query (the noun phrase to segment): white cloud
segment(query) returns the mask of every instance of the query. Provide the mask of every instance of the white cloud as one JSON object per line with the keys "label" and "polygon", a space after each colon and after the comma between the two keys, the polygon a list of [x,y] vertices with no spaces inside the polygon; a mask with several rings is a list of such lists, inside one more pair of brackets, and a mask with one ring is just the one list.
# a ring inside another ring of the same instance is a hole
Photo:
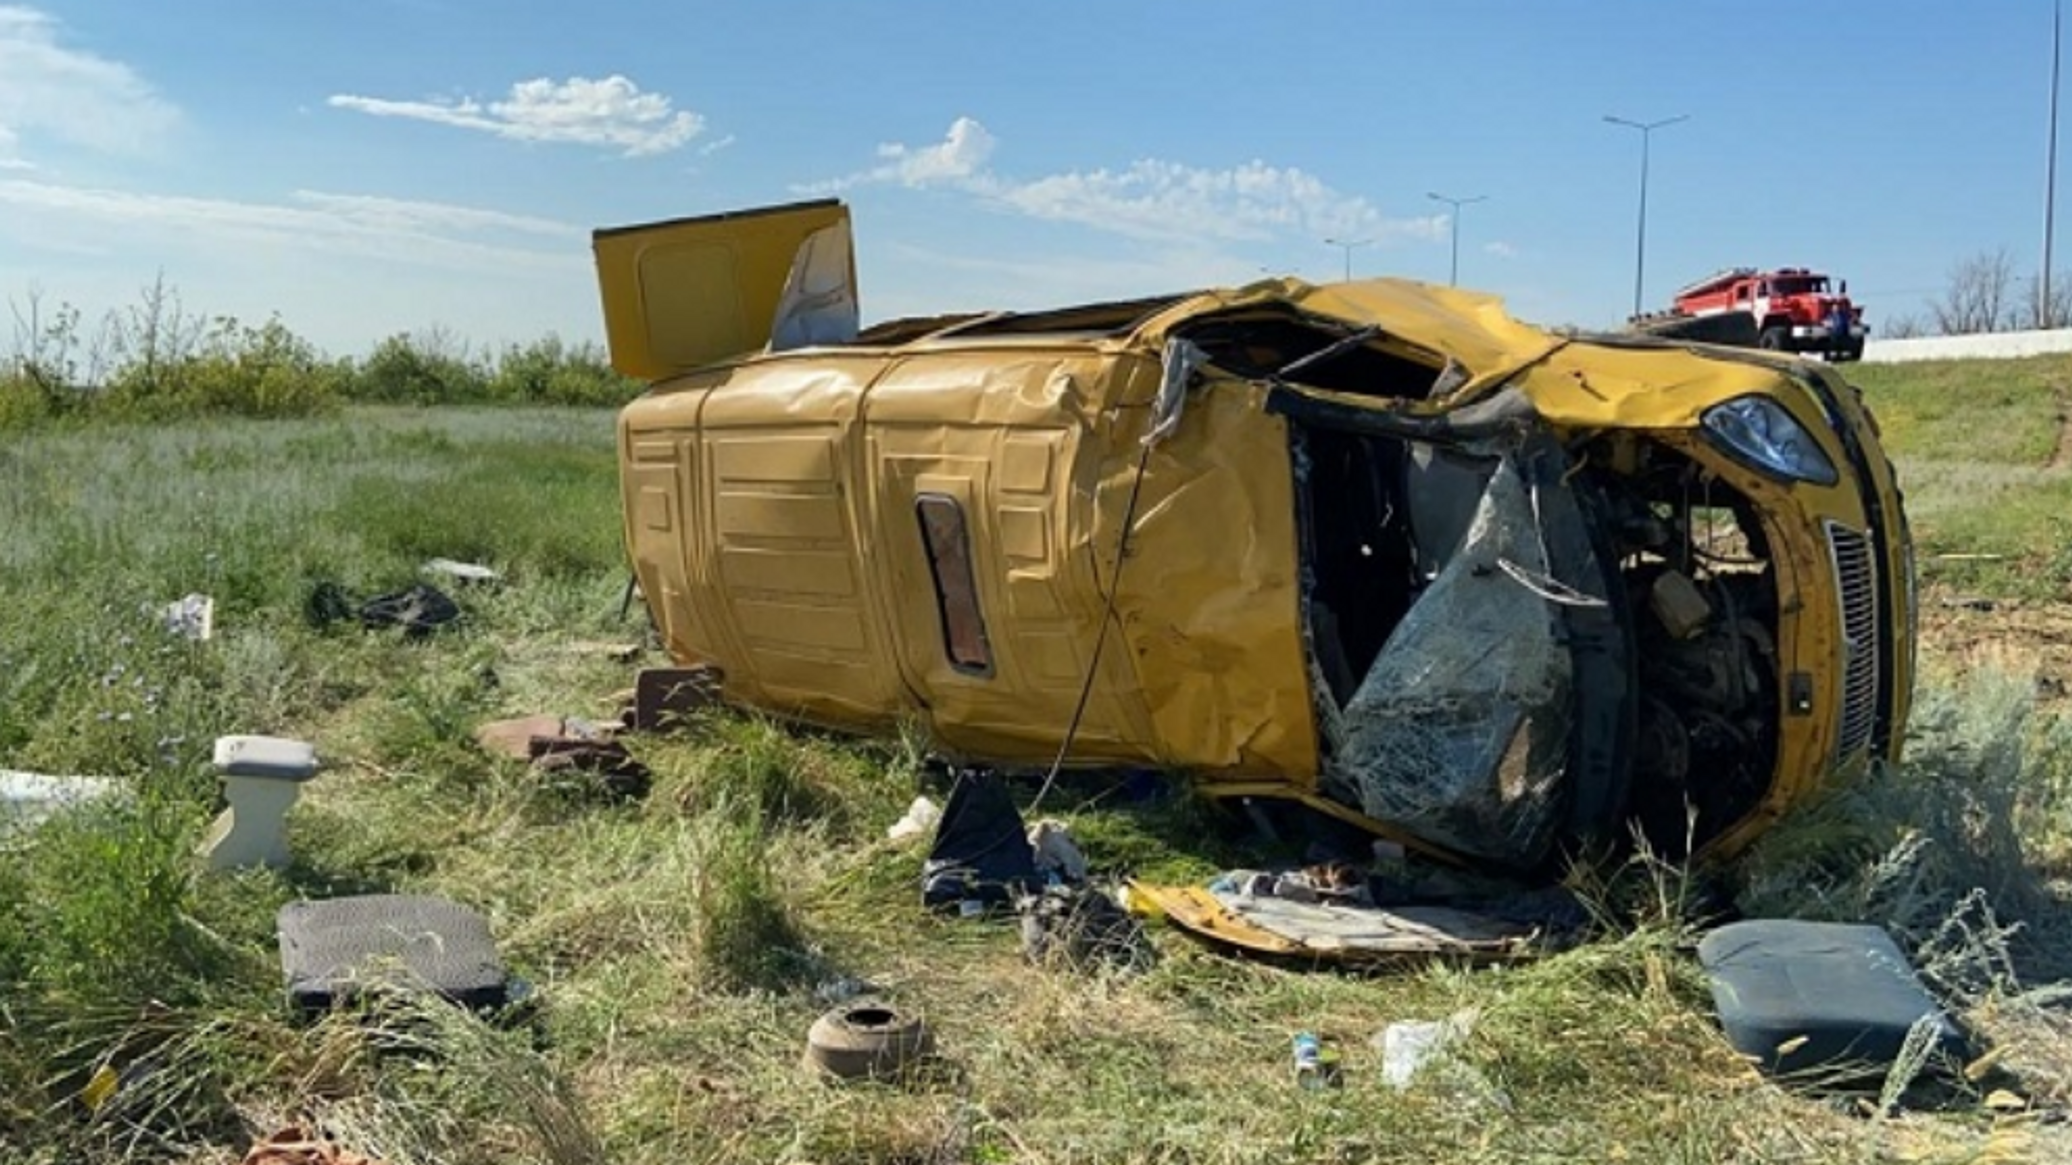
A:
{"label": "white cloud", "polygon": [[[83,225],[100,234],[110,230],[135,229],[160,242],[324,252],[376,257],[392,263],[475,269],[556,268],[578,271],[585,265],[580,230],[547,221],[475,208],[365,196],[298,191],[292,203],[225,200],[83,187],[21,179],[0,179],[0,232],[19,231],[24,242],[59,244]],[[566,248],[545,250],[470,237],[483,232],[556,236],[567,240]]]}
{"label": "white cloud", "polygon": [[291,195],[298,203],[336,216],[341,220],[369,228],[403,232],[430,231],[502,231],[581,240],[585,233],[577,226],[546,219],[454,204],[394,199],[377,196],[338,194],[300,190]]}
{"label": "white cloud", "polygon": [[868,172],[867,179],[877,181],[894,181],[913,187],[971,179],[981,172],[996,146],[996,140],[975,118],[959,117],[952,124],[941,142],[926,146],[914,147],[898,143],[881,144],[876,153],[888,163]]}
{"label": "white cloud", "polygon": [[1444,215],[1392,218],[1364,198],[1339,192],[1305,170],[1253,161],[1227,169],[1209,169],[1161,159],[1141,159],[1120,170],[1071,171],[1030,179],[1003,177],[986,168],[999,143],[976,118],[958,117],[940,142],[924,146],[886,144],[877,149],[885,163],[860,173],[802,188],[820,194],[864,184],[894,184],[910,188],[946,187],[960,190],[1033,218],[1072,223],[1148,241],[1215,240],[1225,242],[1262,241],[1290,237],[1359,236],[1370,239],[1443,237]]}
{"label": "white cloud", "polygon": [[889,245],[888,256],[898,261],[892,270],[905,272],[905,281],[874,282],[869,306],[878,318],[979,310],[1033,310],[1067,304],[1185,292],[1207,287],[1232,286],[1259,277],[1252,266],[1209,250],[1189,246],[1133,248],[1127,253],[1052,253],[1020,257],[978,256],[896,242]]}
{"label": "white cloud", "polygon": [[727,134],[700,147],[698,153],[702,156],[708,156],[730,147],[736,143],[736,136],[732,134]]}
{"label": "white cloud", "polygon": [[1486,254],[1503,259],[1515,258],[1519,252],[1514,246],[1501,240],[1494,240],[1484,244],[1482,249]]}
{"label": "white cloud", "polygon": [[1254,241],[1286,236],[1439,237],[1444,216],[1391,219],[1364,198],[1336,191],[1306,171],[1254,161],[1230,169],[1214,170],[1148,158],[1119,171],[1101,170],[1071,172],[1019,183],[1003,183],[992,196],[1034,217],[1072,222],[1146,239],[1213,238],[1228,241]]}
{"label": "white cloud", "polygon": [[867,184],[892,184],[914,189],[940,185],[976,187],[990,186],[994,181],[983,170],[998,142],[975,118],[960,116],[952,123],[942,141],[924,146],[913,146],[901,143],[880,143],[876,155],[884,160],[880,165],[847,176],[799,186],[802,192],[829,193]]}
{"label": "white cloud", "polygon": [[150,153],[181,120],[178,111],[127,65],[64,46],[57,20],[36,8],[0,4],[0,168],[18,170],[29,167],[17,154],[22,145],[45,140],[107,153]]}
{"label": "white cloud", "polygon": [[330,95],[328,105],[382,117],[399,117],[482,131],[517,141],[567,143],[616,148],[626,157],[657,154],[680,148],[703,131],[704,119],[695,112],[674,109],[670,96],[645,92],[624,76],[614,75],[599,79],[572,77],[562,82],[540,77],[514,84],[506,97],[483,104],[472,98],[403,101],[347,94]]}

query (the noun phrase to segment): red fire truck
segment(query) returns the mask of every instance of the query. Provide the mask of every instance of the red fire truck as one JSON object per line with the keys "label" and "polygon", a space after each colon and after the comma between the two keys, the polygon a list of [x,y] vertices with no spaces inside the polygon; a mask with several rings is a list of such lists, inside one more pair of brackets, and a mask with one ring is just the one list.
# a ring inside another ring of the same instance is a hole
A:
{"label": "red fire truck", "polygon": [[1776,350],[1817,353],[1832,361],[1860,359],[1868,329],[1862,319],[1862,311],[1848,299],[1846,280],[1833,287],[1827,275],[1798,266],[1765,271],[1749,267],[1729,268],[1677,290],[1670,316],[1695,320],[1713,317],[1740,317],[1731,322],[1753,332],[1757,346]]}

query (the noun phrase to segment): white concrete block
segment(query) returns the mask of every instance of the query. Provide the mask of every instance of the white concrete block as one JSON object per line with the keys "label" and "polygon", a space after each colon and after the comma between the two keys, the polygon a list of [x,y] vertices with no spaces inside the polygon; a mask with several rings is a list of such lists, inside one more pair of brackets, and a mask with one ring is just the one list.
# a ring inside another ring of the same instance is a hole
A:
{"label": "white concrete block", "polygon": [[229,736],[216,740],[213,762],[223,775],[227,806],[202,842],[201,851],[211,869],[221,870],[256,865],[278,868],[285,866],[290,858],[286,835],[286,816],[298,798],[302,783],[314,777],[319,767],[313,747],[305,742],[266,736]]}

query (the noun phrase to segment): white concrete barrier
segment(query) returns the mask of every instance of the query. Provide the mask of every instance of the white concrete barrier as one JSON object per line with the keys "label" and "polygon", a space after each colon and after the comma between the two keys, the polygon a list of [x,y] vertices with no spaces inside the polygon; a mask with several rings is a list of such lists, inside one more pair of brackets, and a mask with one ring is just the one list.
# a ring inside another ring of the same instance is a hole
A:
{"label": "white concrete barrier", "polygon": [[1862,358],[1865,362],[1888,363],[1961,358],[2011,358],[2072,351],[2072,328],[2061,329],[1893,339],[1872,338],[1867,341]]}

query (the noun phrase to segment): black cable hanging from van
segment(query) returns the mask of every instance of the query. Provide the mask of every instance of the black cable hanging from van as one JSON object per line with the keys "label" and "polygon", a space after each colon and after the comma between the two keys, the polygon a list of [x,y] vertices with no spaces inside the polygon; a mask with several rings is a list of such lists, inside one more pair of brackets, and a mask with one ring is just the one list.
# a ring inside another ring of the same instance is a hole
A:
{"label": "black cable hanging from van", "polygon": [[1128,543],[1142,485],[1153,446],[1147,442],[1141,450],[1122,520],[1115,567],[1108,585],[1103,612],[1084,679],[1058,751],[1028,811],[1033,817],[1054,783],[1071,748],[1095,683],[1110,623],[1114,618],[1120,578],[1128,552]]}
{"label": "black cable hanging from van", "polygon": [[1115,567],[1108,584],[1102,614],[1085,676],[1057,753],[1028,811],[1034,816],[1056,780],[1074,742],[1095,683],[1110,624],[1114,619],[1121,575],[1128,556],[1128,547],[1142,486],[1153,449],[1177,429],[1187,388],[1197,368],[1208,361],[1207,353],[1189,340],[1174,338],[1167,341],[1163,355],[1161,388],[1141,448],[1120,526]]}

